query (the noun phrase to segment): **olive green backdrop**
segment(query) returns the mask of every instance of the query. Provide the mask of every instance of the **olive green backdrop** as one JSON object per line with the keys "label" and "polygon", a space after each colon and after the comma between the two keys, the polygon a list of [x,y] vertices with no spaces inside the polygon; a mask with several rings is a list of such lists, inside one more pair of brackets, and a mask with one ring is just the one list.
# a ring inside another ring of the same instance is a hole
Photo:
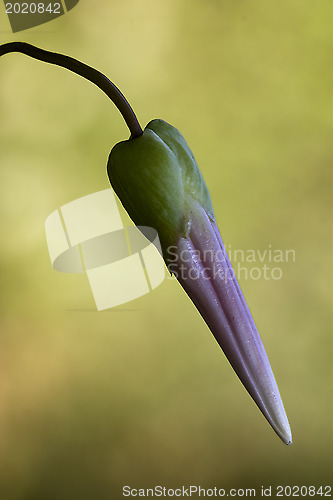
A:
{"label": "olive green backdrop", "polygon": [[290,448],[280,442],[241,385],[197,311],[175,280],[167,280],[150,294],[123,306],[97,313],[86,276],[59,274],[51,268],[44,233],[44,220],[55,209],[72,200],[108,187],[106,161],[113,144],[128,137],[127,128],[114,105],[96,88],[76,75],[17,54],[0,58],[0,275],[1,279],[0,394],[0,483],[2,500],[120,499],[122,486],[145,487],[199,484],[203,487],[258,488],[262,485],[328,485],[332,463],[332,346],[331,342],[332,254],[332,138],[330,73],[332,8],[330,0],[164,0],[102,0],[98,2],[81,2],[69,13],[38,28],[13,35],[1,4],[0,44],[13,40],[30,42],[44,48],[69,54],[103,71],[123,90],[143,125],[154,118],[164,118],[181,130],[193,151],[207,183],[225,244],[233,249],[295,249],[296,261],[281,263],[282,280],[239,280],[270,357],[292,427],[294,443]]}

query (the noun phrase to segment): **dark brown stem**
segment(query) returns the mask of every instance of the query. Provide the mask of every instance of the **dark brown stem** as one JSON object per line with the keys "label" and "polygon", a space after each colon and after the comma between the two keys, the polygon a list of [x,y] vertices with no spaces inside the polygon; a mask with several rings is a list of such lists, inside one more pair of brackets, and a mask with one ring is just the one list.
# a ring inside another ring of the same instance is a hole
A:
{"label": "dark brown stem", "polygon": [[17,52],[25,54],[31,57],[45,62],[63,67],[81,76],[90,81],[100,88],[114,103],[122,115],[131,133],[131,137],[134,138],[141,136],[143,132],[141,127],[133,110],[124,96],[120,91],[105,75],[93,68],[75,59],[65,55],[44,50],[27,43],[21,42],[10,42],[0,46],[0,56],[13,52]]}

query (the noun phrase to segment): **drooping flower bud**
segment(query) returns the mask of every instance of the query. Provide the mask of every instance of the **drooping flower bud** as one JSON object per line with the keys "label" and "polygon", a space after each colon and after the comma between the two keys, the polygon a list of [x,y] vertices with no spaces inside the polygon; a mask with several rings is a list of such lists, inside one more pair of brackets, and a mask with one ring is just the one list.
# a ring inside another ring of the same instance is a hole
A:
{"label": "drooping flower bud", "polygon": [[176,277],[196,306],[243,384],[275,431],[286,444],[292,443],[290,427],[273,373],[266,352],[227,255],[217,226],[208,190],[192,153],[185,140],[176,128],[161,120],[154,120],[149,123],[140,137],[119,143],[111,151],[108,163],[108,173],[111,184],[134,223],[139,226],[150,226],[157,230],[160,238],[164,259],[169,269]]}

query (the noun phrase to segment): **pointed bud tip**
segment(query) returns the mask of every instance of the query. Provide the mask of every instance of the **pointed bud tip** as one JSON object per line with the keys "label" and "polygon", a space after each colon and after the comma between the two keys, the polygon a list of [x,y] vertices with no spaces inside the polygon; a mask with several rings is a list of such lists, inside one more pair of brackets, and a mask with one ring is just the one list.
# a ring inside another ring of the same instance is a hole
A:
{"label": "pointed bud tip", "polygon": [[280,436],[280,437],[284,444],[286,444],[288,446],[292,444],[292,436],[290,435],[286,435],[284,436]]}
{"label": "pointed bud tip", "polygon": [[290,428],[279,432],[277,432],[282,441],[288,446],[292,444],[292,436]]}

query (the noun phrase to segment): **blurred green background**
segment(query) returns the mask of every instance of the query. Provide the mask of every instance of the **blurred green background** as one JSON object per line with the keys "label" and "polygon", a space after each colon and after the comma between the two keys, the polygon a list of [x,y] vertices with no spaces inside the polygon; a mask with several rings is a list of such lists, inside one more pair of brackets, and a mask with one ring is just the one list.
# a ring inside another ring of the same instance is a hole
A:
{"label": "blurred green background", "polygon": [[207,327],[176,281],[167,280],[152,293],[117,308],[97,313],[86,276],[56,273],[50,263],[44,233],[45,218],[58,207],[77,198],[108,187],[106,161],[113,144],[128,137],[128,131],[118,111],[97,88],[75,75],[15,53],[0,59],[0,275],[1,279],[0,354],[0,487],[2,500],[121,499],[122,486],[145,487],[199,484],[203,487],[258,488],[262,485],[328,485],[332,466],[332,345],[331,341],[332,269],[332,92],[331,88],[332,6],[330,0],[240,0],[101,1],[80,3],[69,13],[41,27],[12,35],[2,4],[0,42],[25,41],[76,57],[106,73],[127,96],[143,125],[157,116],[170,122],[183,133],[196,157],[209,188],[224,242],[234,249],[295,249],[297,262],[282,263],[283,279],[239,280],[268,352],[293,430],[294,443],[290,448],[280,442],[239,382]]}

